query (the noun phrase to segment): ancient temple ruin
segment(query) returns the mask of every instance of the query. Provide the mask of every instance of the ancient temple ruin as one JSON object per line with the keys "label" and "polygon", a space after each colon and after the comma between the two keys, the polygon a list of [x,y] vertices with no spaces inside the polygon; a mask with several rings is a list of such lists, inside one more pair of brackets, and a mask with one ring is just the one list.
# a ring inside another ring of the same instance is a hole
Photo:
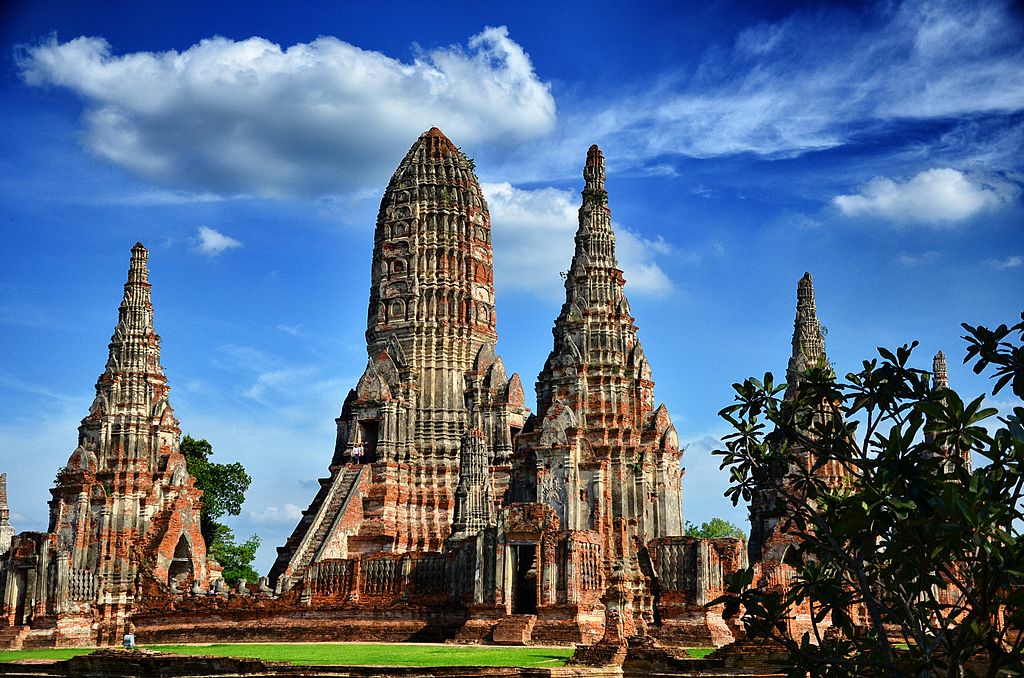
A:
{"label": "ancient temple ruin", "polygon": [[[419,137],[396,170],[382,199],[375,232],[366,340],[369,359],[364,374],[343,404],[330,472],[272,568],[270,577],[281,591],[290,588],[314,562],[378,552],[440,552],[452,530],[457,488],[462,503],[456,533],[494,524],[495,506],[507,489],[514,435],[523,427],[526,411],[518,375],[508,378],[501,357],[497,357],[490,216],[471,161],[435,127]],[[459,486],[460,471],[466,474],[486,465],[471,484],[468,474]]]}
{"label": "ancient temple ruin", "polygon": [[[211,575],[199,526],[200,493],[179,449],[180,428],[168,400],[169,387],[160,362],[160,339],[154,329],[146,249],[139,243],[132,248],[128,277],[105,369],[97,381],[95,399],[78,429],[78,443],[51,492],[49,527],[46,532],[26,532],[14,536],[4,564],[0,616],[7,626],[2,639],[9,644],[32,633],[41,636],[36,642],[70,645],[119,642],[137,600],[151,590],[182,592],[208,587]],[[6,523],[6,496],[0,522]]]}
{"label": "ancient temple ruin", "polygon": [[510,643],[618,643],[639,634],[693,645],[732,641],[739,627],[710,602],[722,593],[728,574],[747,564],[743,540],[684,537],[681,509],[681,452],[676,431],[665,405],[655,406],[652,368],[644,353],[616,260],[603,153],[594,145],[586,155],[575,249],[565,281],[565,302],[554,322],[552,350],[536,381],[537,413],[528,417],[521,380],[498,357],[490,219],[474,164],[435,127],[416,140],[384,191],[375,230],[366,336],[366,369],[342,406],[328,472],[270,571],[268,583],[210,590],[218,569],[207,561],[197,522],[201,498],[178,450],[179,427],[170,410],[149,298],[145,249],[137,244],[106,371],[97,385],[97,399],[80,428],[79,445],[55,487],[50,530],[17,536],[5,564],[4,622],[8,647],[46,623],[59,628],[54,642],[111,642],[129,617],[142,640],[445,640]]}

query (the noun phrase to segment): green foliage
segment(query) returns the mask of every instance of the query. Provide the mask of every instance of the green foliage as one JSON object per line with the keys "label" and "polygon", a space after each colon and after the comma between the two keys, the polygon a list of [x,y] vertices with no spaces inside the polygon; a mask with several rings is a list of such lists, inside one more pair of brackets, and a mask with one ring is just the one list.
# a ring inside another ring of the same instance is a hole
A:
{"label": "green foliage", "polygon": [[208,547],[208,554],[223,567],[222,577],[228,585],[234,586],[240,578],[255,584],[260,576],[251,566],[261,542],[260,538],[254,534],[241,544],[236,544],[235,537],[232,530],[225,525],[217,524],[214,536]]}
{"label": "green foliage", "polygon": [[583,191],[583,199],[585,203],[593,203],[599,205],[607,205],[608,199],[607,191],[602,189],[598,189],[590,191]]}
{"label": "green foliage", "polygon": [[458,147],[458,151],[463,158],[466,162],[468,166],[471,171],[475,171],[475,160],[471,157],[466,154],[461,147]]}
{"label": "green foliage", "polygon": [[719,517],[715,517],[699,526],[692,522],[686,520],[685,529],[685,535],[689,536],[705,538],[719,538],[728,537],[742,539],[746,540],[746,533],[742,528],[728,521]]}
{"label": "green foliage", "polygon": [[[736,402],[719,413],[734,428],[719,452],[733,479],[726,496],[747,501],[766,486],[780,487],[773,513],[793,542],[784,559],[796,572],[787,589],[752,587],[753,570],[739,572],[721,602],[741,611],[749,634],[774,637],[788,647],[791,675],[836,676],[971,676],[970,658],[981,656],[991,661],[987,675],[1022,674],[1024,635],[1012,629],[1024,629],[1024,542],[1020,538],[1024,512],[1024,407],[1015,407],[1010,416],[994,418],[998,411],[984,406],[984,396],[966,403],[952,389],[934,390],[929,372],[909,366],[916,343],[891,351],[879,347],[879,357],[862,362],[862,369],[839,381],[825,364],[802,373],[796,395],[787,401],[771,374],[734,385]],[[995,366],[993,395],[1009,384],[1017,398],[1024,398],[1024,322],[994,330],[966,325],[967,361],[977,360],[976,373]],[[797,637],[789,623],[798,612],[809,616],[811,630]],[[965,461],[973,457],[989,462],[972,472]],[[838,482],[837,468],[845,469],[845,480]]]}
{"label": "green foliage", "polygon": [[203,490],[202,505],[202,534],[208,545],[213,541],[221,517],[225,515],[239,515],[246,493],[251,483],[251,479],[240,462],[221,464],[209,461],[213,453],[211,444],[204,439],[197,440],[186,434],[181,442],[180,449],[186,460],[189,472],[195,477],[197,487]]}
{"label": "green foliage", "polygon": [[196,479],[196,486],[202,490],[201,531],[207,546],[208,555],[224,567],[222,576],[227,584],[234,585],[240,578],[255,583],[260,576],[251,566],[260,543],[259,537],[254,534],[241,544],[236,544],[232,530],[218,520],[226,514],[235,516],[240,513],[251,479],[240,462],[221,464],[209,461],[213,453],[212,445],[205,439],[195,439],[186,434],[180,443],[180,450],[186,459],[188,470]]}

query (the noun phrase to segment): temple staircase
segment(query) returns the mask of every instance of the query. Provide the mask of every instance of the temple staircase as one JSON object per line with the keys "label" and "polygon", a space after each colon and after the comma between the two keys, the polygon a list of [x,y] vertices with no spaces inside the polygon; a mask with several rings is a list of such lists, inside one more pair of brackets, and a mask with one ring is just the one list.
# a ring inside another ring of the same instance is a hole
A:
{"label": "temple staircase", "polygon": [[348,465],[341,469],[332,484],[327,496],[317,512],[312,522],[291,559],[292,577],[301,577],[323,548],[329,536],[338,525],[354,499],[353,495],[359,493],[352,491],[359,486],[362,475],[368,471],[368,465]]}

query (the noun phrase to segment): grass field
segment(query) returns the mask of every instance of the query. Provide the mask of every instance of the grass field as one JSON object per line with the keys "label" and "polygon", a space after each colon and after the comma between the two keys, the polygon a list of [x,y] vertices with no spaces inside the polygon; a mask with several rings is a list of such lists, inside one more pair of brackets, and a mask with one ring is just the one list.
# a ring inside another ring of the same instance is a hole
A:
{"label": "grass field", "polygon": [[[470,646],[412,644],[322,643],[285,643],[275,644],[156,645],[147,647],[152,650],[180,654],[243,657],[310,665],[436,666],[496,666],[555,667],[563,665],[573,652],[572,648]],[[0,663],[30,659],[65,659],[92,651],[92,649],[42,649],[0,652]],[[713,648],[693,648],[687,650],[691,657],[699,658],[711,652]]]}

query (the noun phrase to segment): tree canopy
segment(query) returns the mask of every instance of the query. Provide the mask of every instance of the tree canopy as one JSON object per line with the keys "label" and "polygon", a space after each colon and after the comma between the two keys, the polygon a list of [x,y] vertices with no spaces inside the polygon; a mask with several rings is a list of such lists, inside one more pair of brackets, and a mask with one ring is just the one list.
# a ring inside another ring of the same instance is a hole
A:
{"label": "tree canopy", "polygon": [[[966,402],[953,390],[934,383],[931,373],[911,365],[916,342],[893,351],[878,349],[879,357],[863,361],[861,369],[840,380],[824,361],[801,374],[795,394],[787,400],[771,373],[735,385],[735,403],[720,412],[733,428],[719,453],[733,480],[727,494],[734,502],[749,501],[769,482],[780,483],[773,512],[792,544],[783,559],[792,572],[788,586],[753,585],[754,567],[738,573],[723,601],[739,611],[750,635],[775,638],[788,648],[791,675],[838,676],[941,676],[1021,674],[1024,617],[1024,543],[1019,537],[1024,520],[1024,406],[1002,417],[980,397]],[[1009,385],[1017,398],[1024,398],[1024,313],[1020,324],[990,329],[965,325],[966,359],[979,374],[993,367],[993,396]],[[801,632],[792,622],[803,614],[810,628]],[[845,470],[841,483],[834,482],[837,465]],[[971,457],[988,462],[972,471]]]}
{"label": "tree canopy", "polygon": [[685,535],[689,536],[707,538],[719,538],[728,537],[742,539],[746,539],[746,532],[740,527],[720,517],[715,517],[708,521],[703,523],[699,526],[692,522],[686,520],[685,529]]}
{"label": "tree canopy", "polygon": [[227,583],[233,585],[240,578],[255,582],[259,576],[250,566],[261,541],[255,534],[240,545],[235,543],[235,537],[231,529],[218,520],[225,515],[239,515],[251,480],[240,462],[224,464],[212,462],[213,447],[206,439],[196,439],[186,434],[180,443],[180,450],[185,457],[189,472],[196,478],[196,486],[203,490],[201,515],[201,531],[208,548],[208,553],[224,567],[223,576]]}

